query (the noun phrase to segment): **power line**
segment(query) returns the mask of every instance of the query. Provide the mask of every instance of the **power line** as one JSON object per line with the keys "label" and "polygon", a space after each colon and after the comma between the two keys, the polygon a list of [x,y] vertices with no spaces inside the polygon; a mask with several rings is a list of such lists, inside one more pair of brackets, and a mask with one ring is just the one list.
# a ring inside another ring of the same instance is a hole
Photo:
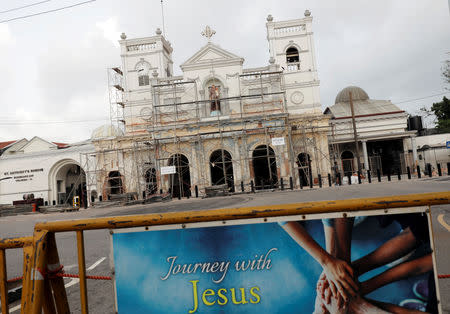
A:
{"label": "power line", "polygon": [[63,7],[55,9],[45,11],[27,15],[13,18],[5,20],[0,20],[0,24],[16,20],[23,19],[36,16],[54,12],[59,11],[66,9],[71,8],[93,2],[97,0],[89,0],[87,1],[86,1]]}
{"label": "power line", "polygon": [[23,6],[10,9],[2,11],[0,11],[0,14],[6,13],[18,10],[25,8],[26,8],[38,5],[44,3],[52,1],[53,0],[46,0],[42,1],[30,4]]}
{"label": "power line", "polygon": [[450,92],[444,92],[442,93],[436,94],[422,97],[420,98],[412,99],[399,102],[395,102],[395,104],[399,104],[404,103],[411,102],[419,100],[421,100],[437,96],[448,94],[450,94]]}

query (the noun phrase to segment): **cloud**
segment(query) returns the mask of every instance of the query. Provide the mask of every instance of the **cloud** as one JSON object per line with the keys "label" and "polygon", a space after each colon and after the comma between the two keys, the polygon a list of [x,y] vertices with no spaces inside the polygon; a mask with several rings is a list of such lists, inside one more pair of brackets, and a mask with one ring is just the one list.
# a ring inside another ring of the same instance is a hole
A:
{"label": "cloud", "polygon": [[119,47],[118,39],[120,38],[120,33],[118,30],[118,26],[117,17],[112,17],[103,22],[99,22],[95,25],[103,31],[103,35],[105,39],[110,40],[113,44],[114,46]]}
{"label": "cloud", "polygon": [[[89,29],[80,40],[73,41],[64,39],[53,42],[47,49],[47,53],[39,55],[37,61],[37,79],[36,83],[41,97],[39,112],[54,120],[88,120],[109,118],[109,110],[107,68],[115,65],[120,64],[119,50],[114,43],[119,37],[115,36],[117,25],[115,18],[109,18],[102,22],[98,22]],[[73,133],[67,132],[67,135],[78,135],[83,134],[84,138],[89,137],[93,127],[95,128],[95,123],[89,123],[87,128],[87,124],[77,123],[72,126]],[[106,122],[98,121],[97,126]],[[56,130],[58,126],[53,126]]]}
{"label": "cloud", "polygon": [[9,27],[8,24],[0,24],[0,47],[3,46],[14,44],[14,39],[12,35]]}
{"label": "cloud", "polygon": [[[173,56],[175,74],[182,74],[179,65],[190,57],[207,42],[199,33],[207,24],[217,31],[211,41],[245,59],[244,68],[268,65],[269,58],[265,23],[268,14],[272,14],[275,21],[302,18],[305,9],[310,9],[313,17],[314,40],[319,73],[321,101],[324,108],[333,104],[336,94],[347,85],[357,85],[366,90],[371,98],[401,101],[437,93],[444,88],[440,72],[441,62],[448,57],[450,30],[447,3],[400,0],[396,1],[349,0],[344,2],[307,0],[302,2],[294,1],[261,0],[258,4],[236,0],[213,3],[206,0],[186,1],[164,1],[166,35],[174,47]],[[134,2],[132,11],[127,1],[110,0],[106,3],[100,1],[71,10],[0,25],[0,76],[2,116],[10,115],[16,119],[15,110],[19,108],[30,116],[56,120],[65,119],[80,120],[95,117],[108,117],[109,110],[106,68],[122,64],[117,41],[122,31],[130,38],[152,36],[157,27],[162,28],[160,1]],[[26,128],[28,138],[38,131],[44,137],[76,138],[80,140],[89,136],[92,124],[84,126],[77,124],[72,127],[51,125],[37,129]],[[414,107],[430,104],[439,99],[426,99],[420,103],[401,103],[400,108],[414,111]],[[19,126],[14,130],[6,127],[0,129],[0,136],[7,134],[23,137],[25,129]]]}

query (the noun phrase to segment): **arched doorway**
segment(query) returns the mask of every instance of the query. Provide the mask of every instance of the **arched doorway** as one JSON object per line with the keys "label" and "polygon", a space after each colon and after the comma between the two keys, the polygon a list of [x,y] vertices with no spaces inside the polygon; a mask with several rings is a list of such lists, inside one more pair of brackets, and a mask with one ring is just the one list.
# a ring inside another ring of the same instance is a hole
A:
{"label": "arched doorway", "polygon": [[80,206],[83,207],[87,206],[86,176],[84,171],[77,163],[69,161],[56,170],[54,177],[56,196],[55,202],[60,205],[73,205],[73,198],[77,195],[80,199]]}
{"label": "arched doorway", "polygon": [[303,186],[308,186],[309,184],[310,177],[311,171],[311,160],[309,154],[305,153],[300,153],[297,157],[297,162],[296,160],[298,167],[300,184]]}
{"label": "arched doorway", "polygon": [[275,154],[273,150],[270,146],[266,145],[260,145],[254,149],[252,157],[255,182],[255,189],[267,189],[272,188],[277,186],[278,180],[276,161]]}
{"label": "arched doorway", "polygon": [[152,195],[157,193],[158,187],[157,183],[156,170],[155,168],[149,168],[145,173],[145,183],[146,181],[145,190],[145,194],[148,196]]}
{"label": "arched doorway", "polygon": [[354,156],[352,152],[350,151],[343,151],[341,155],[342,167],[344,174],[344,176],[351,175],[353,174],[354,170]]}
{"label": "arched doorway", "polygon": [[106,188],[106,193],[107,195],[116,194],[123,194],[124,191],[123,186],[122,176],[120,172],[118,171],[111,171],[108,175],[108,180]]}
{"label": "arched doorway", "polygon": [[210,157],[210,161],[211,181],[212,185],[218,185],[227,184],[229,188],[229,191],[234,192],[234,185],[233,170],[232,159],[230,153],[225,150],[221,149],[213,152]]}
{"label": "arched doorway", "polygon": [[187,157],[182,154],[175,154],[170,157],[168,163],[169,166],[175,166],[176,170],[176,173],[170,175],[169,183],[170,187],[169,188],[173,197],[190,197],[191,193],[190,189],[191,187],[190,180],[190,176],[189,161]]}

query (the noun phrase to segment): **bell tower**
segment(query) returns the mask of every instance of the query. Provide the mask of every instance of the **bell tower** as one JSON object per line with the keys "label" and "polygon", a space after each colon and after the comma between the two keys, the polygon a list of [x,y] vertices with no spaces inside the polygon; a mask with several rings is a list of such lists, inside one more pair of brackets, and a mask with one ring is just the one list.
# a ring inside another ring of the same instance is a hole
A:
{"label": "bell tower", "polygon": [[285,78],[286,92],[288,109],[290,113],[321,112],[321,108],[319,90],[319,83],[312,28],[312,18],[310,10],[305,10],[303,18],[299,19],[283,21],[275,21],[271,14],[268,16],[266,25],[267,29],[267,38],[269,46],[270,62],[276,64],[283,73]]}
{"label": "bell tower", "polygon": [[166,78],[172,76],[173,72],[172,52],[173,50],[171,45],[162,34],[162,31],[158,28],[155,33],[155,36],[140,38],[127,39],[126,35],[122,32],[120,43],[121,48],[122,68],[124,76],[124,90],[130,92],[145,88],[150,88],[150,81],[155,72],[159,78]]}

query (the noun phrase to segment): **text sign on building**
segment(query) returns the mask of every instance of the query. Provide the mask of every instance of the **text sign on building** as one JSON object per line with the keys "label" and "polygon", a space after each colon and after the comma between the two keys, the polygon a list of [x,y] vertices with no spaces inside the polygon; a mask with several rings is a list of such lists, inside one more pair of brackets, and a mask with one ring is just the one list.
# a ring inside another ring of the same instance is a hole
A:
{"label": "text sign on building", "polygon": [[449,148],[450,148],[450,141],[447,141],[446,143],[446,147]]}
{"label": "text sign on building", "polygon": [[161,175],[171,174],[175,174],[176,172],[176,167],[174,166],[164,166],[166,167],[161,167]]}
{"label": "text sign on building", "polygon": [[272,138],[272,145],[274,146],[278,146],[285,145],[285,141],[284,137],[279,137],[275,138]]}
{"label": "text sign on building", "polygon": [[[301,216],[279,217],[280,222],[263,222],[262,218],[239,222],[235,221],[225,227],[222,222],[214,222],[181,226],[153,226],[147,231],[143,228],[115,230],[112,235],[112,241],[115,275],[114,279],[117,311],[123,313],[314,313],[316,296],[320,298],[315,287],[323,281],[322,274],[332,274],[336,267],[342,270],[343,264],[325,251],[325,235],[336,234],[333,241],[350,236],[352,240],[350,249],[353,264],[345,265],[359,275],[357,284],[350,274],[341,274],[345,279],[328,278],[332,280],[352,281],[357,289],[373,292],[368,295],[371,300],[401,305],[406,300],[415,299],[414,288],[422,280],[425,284],[434,278],[432,259],[429,251],[424,250],[411,257],[404,257],[415,263],[429,263],[423,268],[432,270],[418,276],[413,267],[408,271],[403,262],[389,263],[399,258],[397,250],[391,249],[377,256],[383,256],[384,262],[361,258],[375,251],[402,240],[402,230],[411,230],[411,240],[426,246],[430,244],[427,215],[406,209],[404,214],[369,216],[372,212],[361,212],[362,217],[344,218],[353,230],[349,234],[325,232],[337,223],[331,219],[324,221],[318,219],[305,221]],[[378,285],[373,284],[380,281],[370,279],[387,271],[395,273],[397,266],[406,276],[401,280],[388,274],[389,279]],[[373,311],[380,310],[375,302],[359,298],[364,304],[354,304]],[[375,264],[354,266],[359,259],[371,261]],[[326,256],[331,262],[318,263]],[[328,312],[335,313],[330,302]],[[425,310],[426,299],[422,303]],[[427,290],[432,295],[434,290]]]}

